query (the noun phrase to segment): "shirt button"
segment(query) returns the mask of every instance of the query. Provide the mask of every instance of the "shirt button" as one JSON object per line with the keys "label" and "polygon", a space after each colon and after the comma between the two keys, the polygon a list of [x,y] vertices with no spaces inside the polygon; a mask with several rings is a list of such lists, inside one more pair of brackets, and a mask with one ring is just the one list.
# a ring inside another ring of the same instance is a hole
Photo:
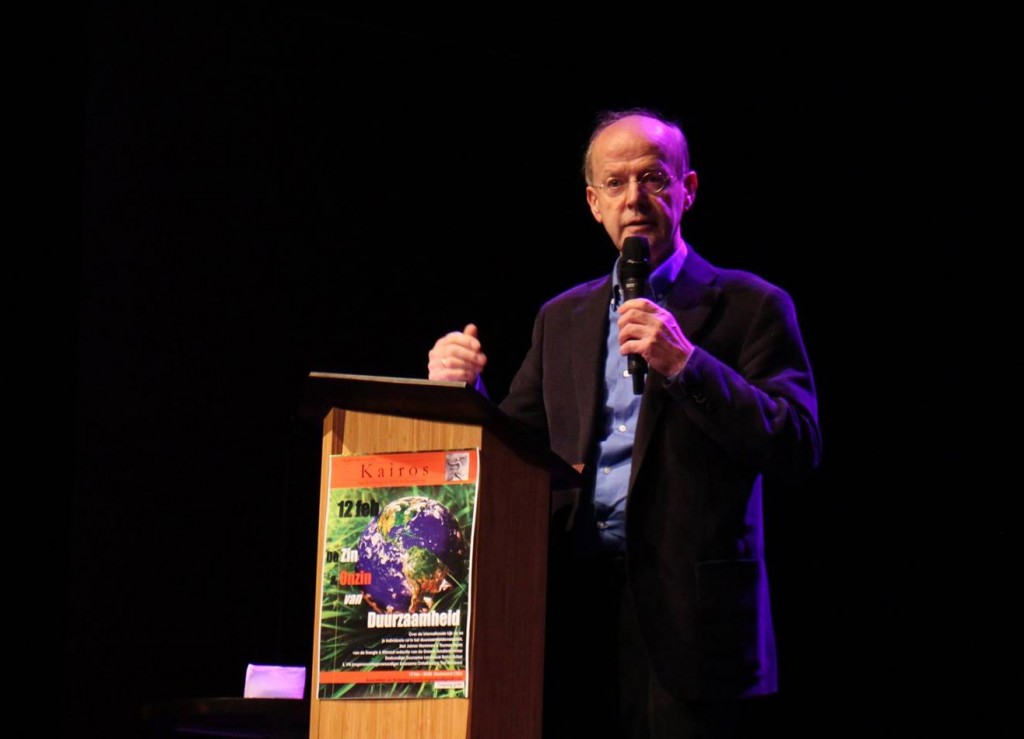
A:
{"label": "shirt button", "polygon": [[623,377],[627,378],[630,377],[630,374],[628,370],[624,370],[623,373]]}
{"label": "shirt button", "polygon": [[602,469],[602,473],[607,475],[611,473],[611,468],[609,467],[605,467],[603,468]]}
{"label": "shirt button", "polygon": [[627,431],[627,427],[625,424],[621,424],[617,429],[621,432],[625,432]]}
{"label": "shirt button", "polygon": [[598,521],[596,525],[598,529],[602,530],[607,529],[608,525],[608,523],[603,521]]}

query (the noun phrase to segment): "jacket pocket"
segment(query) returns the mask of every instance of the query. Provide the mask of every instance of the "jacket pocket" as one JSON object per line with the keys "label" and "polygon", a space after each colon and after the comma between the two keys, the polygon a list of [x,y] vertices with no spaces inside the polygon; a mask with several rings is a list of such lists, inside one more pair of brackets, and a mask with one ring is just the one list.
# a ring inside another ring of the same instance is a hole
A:
{"label": "jacket pocket", "polygon": [[755,682],[762,668],[758,657],[761,626],[758,591],[760,582],[761,563],[757,560],[722,560],[701,562],[696,565],[697,601],[696,621],[700,652],[704,659],[704,666],[716,680],[742,686]]}

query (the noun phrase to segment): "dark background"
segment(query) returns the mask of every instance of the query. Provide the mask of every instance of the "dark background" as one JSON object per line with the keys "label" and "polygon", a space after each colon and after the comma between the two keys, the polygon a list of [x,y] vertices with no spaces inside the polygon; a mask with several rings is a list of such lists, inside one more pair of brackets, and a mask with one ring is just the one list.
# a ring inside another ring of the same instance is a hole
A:
{"label": "dark background", "polygon": [[[528,18],[482,19],[323,10],[313,4],[211,2],[142,8],[93,2],[86,15],[80,85],[83,109],[82,230],[79,293],[76,478],[70,495],[65,720],[74,736],[131,736],[142,706],[179,698],[240,695],[248,662],[311,666],[320,431],[299,412],[309,370],[425,377],[427,350],[442,333],[476,321],[491,361],[486,375],[493,397],[501,398],[527,346],[534,312],[553,293],[609,271],[615,253],[586,208],[579,162],[597,110],[649,105],[680,121],[688,134],[701,190],[683,228],[688,241],[714,264],[754,270],[794,296],[817,381],[826,455],[820,472],[798,489],[769,489],[769,557],[782,661],[781,711],[793,736],[885,735],[962,715],[981,721],[1000,693],[985,672],[965,668],[972,653],[1002,648],[998,564],[1008,551],[1005,504],[966,474],[968,455],[985,444],[969,413],[990,380],[964,372],[969,310],[982,290],[984,252],[1005,237],[989,219],[1003,162],[998,138],[1004,89],[996,20],[936,28],[857,17],[826,23],[780,15],[707,25],[663,18],[611,18],[602,29]],[[994,525],[978,530],[979,508]],[[963,698],[980,687],[980,704]]]}

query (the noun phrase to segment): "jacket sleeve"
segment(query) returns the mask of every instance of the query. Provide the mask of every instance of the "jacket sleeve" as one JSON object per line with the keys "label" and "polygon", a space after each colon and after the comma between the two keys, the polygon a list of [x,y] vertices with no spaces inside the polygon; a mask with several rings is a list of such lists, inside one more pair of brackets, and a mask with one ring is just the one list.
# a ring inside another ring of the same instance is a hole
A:
{"label": "jacket sleeve", "polygon": [[541,435],[546,442],[549,436],[547,419],[544,401],[542,377],[545,312],[543,308],[535,318],[530,349],[513,379],[508,394],[500,404],[501,410]]}
{"label": "jacket sleeve", "polygon": [[698,345],[681,373],[665,380],[665,389],[676,401],[683,403],[687,414],[705,433],[737,460],[763,471],[788,477],[800,477],[815,468],[820,461],[821,443],[813,376],[800,333],[792,300],[783,290],[774,287],[766,290],[736,333],[738,340],[731,366]]}

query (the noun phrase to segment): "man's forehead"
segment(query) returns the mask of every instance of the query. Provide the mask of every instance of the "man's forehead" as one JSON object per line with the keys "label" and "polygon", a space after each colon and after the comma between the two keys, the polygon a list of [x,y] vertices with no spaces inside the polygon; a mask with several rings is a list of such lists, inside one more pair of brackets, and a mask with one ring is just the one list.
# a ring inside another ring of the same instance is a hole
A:
{"label": "man's forehead", "polygon": [[597,150],[594,154],[594,169],[601,171],[626,167],[643,167],[663,164],[667,164],[671,159],[667,152],[653,143],[648,142],[645,146],[634,146],[610,147],[604,150]]}
{"label": "man's forehead", "polygon": [[667,128],[659,122],[652,119],[642,118],[630,118],[613,124],[599,134],[593,149],[594,162],[599,168],[608,164],[622,164],[641,159],[668,160],[670,148]]}

